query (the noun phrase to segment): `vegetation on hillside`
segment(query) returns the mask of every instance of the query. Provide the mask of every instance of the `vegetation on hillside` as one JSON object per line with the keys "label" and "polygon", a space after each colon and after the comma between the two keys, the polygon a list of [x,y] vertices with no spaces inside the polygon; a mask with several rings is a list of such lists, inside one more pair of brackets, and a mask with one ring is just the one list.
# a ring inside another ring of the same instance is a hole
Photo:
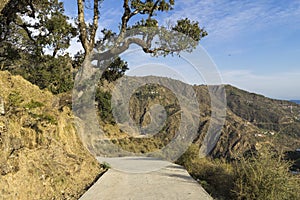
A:
{"label": "vegetation on hillside", "polygon": [[[239,99],[231,100],[227,113],[227,118],[219,141],[208,158],[199,159],[199,148],[205,133],[209,124],[210,108],[207,88],[204,86],[194,86],[201,106],[202,115],[200,119],[199,136],[183,156],[176,162],[184,166],[189,172],[211,195],[217,199],[277,199],[276,196],[293,199],[298,199],[299,176],[293,176],[290,170],[294,170],[298,159],[294,154],[290,153],[288,157],[289,161],[280,152],[288,150],[294,150],[299,143],[297,137],[291,137],[292,133],[277,132],[271,127],[260,128],[245,117],[237,115],[241,112],[248,113],[258,119],[266,111],[253,106],[252,110],[246,108],[244,111],[241,105],[241,110],[235,108],[231,111],[230,105],[243,102],[244,97],[249,100],[254,99],[253,104],[257,104],[264,108],[264,104],[269,108],[271,114],[275,110],[288,116],[293,117],[294,113],[292,113],[281,104],[289,102],[283,101],[272,100],[259,95],[251,94],[241,90],[234,88],[235,93],[244,94],[246,97],[239,95]],[[176,99],[171,92],[169,93],[161,86],[148,84],[138,89],[132,97],[130,103],[130,111],[132,119],[142,127],[152,122],[146,117],[150,106],[157,103],[164,106],[169,114],[164,127],[161,131],[152,137],[148,138],[136,138],[123,132],[122,136],[114,135],[113,139],[113,143],[130,152],[139,153],[153,152],[164,147],[173,137],[178,127],[180,120],[177,115],[172,115],[173,111],[180,110],[180,106],[176,107]],[[183,87],[182,83],[169,79],[165,80],[178,88]],[[112,135],[112,131],[119,130],[118,126],[114,125],[115,129],[105,129],[108,135]],[[273,181],[277,186],[275,193],[268,189],[274,188]],[[279,184],[281,179],[289,185],[285,185]],[[273,148],[265,149],[270,143]],[[270,120],[266,114],[265,120]],[[232,88],[226,89],[230,93]],[[247,94],[252,95],[250,99]],[[245,193],[252,195],[248,197]],[[295,130],[299,133],[299,128]],[[294,107],[295,111],[299,108]],[[290,162],[296,160],[296,163]],[[111,98],[108,94],[108,99]],[[271,100],[272,105],[269,105]]]}
{"label": "vegetation on hillside", "polygon": [[77,135],[73,122],[74,118],[71,111],[68,107],[61,108],[59,102],[59,97],[53,95],[49,92],[40,90],[37,86],[33,85],[19,76],[14,76],[7,72],[0,72],[0,85],[1,97],[4,102],[5,114],[0,116],[0,184],[1,188],[0,193],[0,198],[8,200],[23,199],[78,199],[85,191],[97,178],[104,170],[85,148]]}
{"label": "vegetation on hillside", "polygon": [[72,66],[72,60],[70,56],[64,52],[70,45],[70,40],[77,35],[77,30],[68,22],[69,18],[64,13],[63,3],[53,0],[32,1],[24,0],[10,0],[1,12],[0,19],[0,44],[1,48],[0,53],[0,66],[1,70],[7,70],[14,74],[20,75],[42,89],[46,88],[55,94],[69,91],[73,86],[73,78],[74,66]]}
{"label": "vegetation on hillside", "polygon": [[[96,41],[95,37],[98,26],[98,20],[100,16],[101,0],[87,1],[78,0],[78,20],[75,25],[70,22],[69,16],[65,15],[63,3],[57,0],[10,0],[1,2],[0,11],[0,70],[9,72],[0,72],[1,99],[5,104],[5,115],[0,117],[0,149],[1,155],[0,164],[1,176],[0,181],[2,198],[9,199],[77,199],[99,174],[103,170],[91,156],[85,149],[79,139],[72,121],[73,117],[71,111],[66,105],[70,105],[70,93],[74,84],[74,77],[86,56],[90,54],[94,47],[98,47],[114,37],[118,36],[118,41],[123,44],[124,35],[125,31],[131,28],[156,26],[158,22],[155,18],[157,12],[165,12],[173,9],[174,1],[130,1],[124,0],[124,14],[121,20],[122,24],[119,35],[106,28],[101,31],[104,37]],[[124,75],[128,68],[127,63],[113,54],[113,61],[106,70],[99,82],[99,89],[103,82],[112,82]],[[110,128],[114,121],[109,108],[111,95],[107,92],[98,89],[96,96],[100,117]],[[197,42],[206,35],[205,31],[199,27],[198,23],[186,19],[181,21],[173,28],[194,38]],[[70,45],[70,41],[78,36],[85,52],[79,52],[74,56],[69,55],[66,50]],[[152,49],[148,46],[143,46],[143,50],[147,53],[167,55],[174,52],[169,49],[160,50]],[[93,23],[89,24],[84,17],[86,10],[92,1],[94,14]],[[33,84],[38,86],[41,90],[25,81],[19,76],[10,75],[20,75]],[[135,15],[141,15],[136,22],[129,21]],[[191,48],[192,46],[183,47],[179,50]],[[109,168],[105,163],[102,168]]]}
{"label": "vegetation on hillside", "polygon": [[[99,79],[95,96],[96,107],[98,111],[100,125],[109,139],[119,147],[130,152],[143,154],[150,153],[163,148],[171,142],[180,127],[182,108],[177,97],[167,88],[154,84],[147,84],[137,89],[130,99],[129,112],[131,118],[141,130],[151,124],[150,107],[158,103],[165,109],[167,119],[160,130],[152,134],[130,135],[120,127],[124,121],[117,123],[112,111],[112,90],[116,81],[125,75],[129,63],[121,59],[118,55],[128,49],[130,44],[137,44],[144,52],[154,56],[163,56],[176,54],[184,50],[191,52],[207,33],[198,23],[189,19],[182,19],[167,27],[159,27],[158,13],[171,11],[175,4],[174,0],[123,0],[123,11],[118,32],[105,28],[100,31],[103,38],[96,38],[101,8],[103,0],[77,0],[78,15],[75,26],[65,13],[63,3],[57,0],[5,0],[0,6],[0,70],[9,72],[0,72],[0,94],[5,104],[5,115],[0,115],[0,196],[6,199],[77,199],[85,190],[109,165],[105,163],[99,166],[96,160],[89,154],[80,141],[72,121],[74,117],[70,109],[71,91],[74,86],[74,78],[86,57],[97,61],[101,58],[111,61]],[[300,105],[291,102],[275,100],[227,86],[227,118],[218,142],[207,158],[200,159],[198,155],[201,144],[211,122],[210,96],[206,86],[193,86],[199,103],[200,115],[197,136],[187,151],[176,162],[184,166],[195,179],[216,199],[256,199],[260,200],[299,199],[299,176],[293,176],[288,170],[299,170],[299,154],[293,151],[300,146]],[[144,28],[164,32],[175,31],[193,39],[186,43],[185,37],[179,37],[183,40],[175,42],[163,34],[159,35],[161,43],[151,46],[156,37],[151,32],[143,33]],[[70,45],[70,40],[78,37],[84,50],[72,56],[65,51]],[[186,92],[187,84],[166,78],[167,83]],[[93,16],[92,23],[87,18],[89,9]],[[272,148],[264,148],[271,143]],[[125,37],[129,31],[131,37]],[[285,157],[280,153],[285,151]],[[23,80],[21,76],[30,82]]]}
{"label": "vegetation on hillside", "polygon": [[258,152],[254,152],[250,155],[242,157],[238,157],[233,161],[229,162],[223,159],[199,158],[199,147],[196,145],[191,145],[187,152],[178,159],[177,163],[183,165],[197,182],[198,181],[215,199],[232,200],[230,199],[249,200],[266,200],[291,199],[295,200],[300,198],[299,186],[300,182],[300,176],[297,176],[290,173],[289,169],[291,163],[283,159],[282,155],[274,150],[273,148],[265,147]]}
{"label": "vegetation on hillside", "polygon": [[236,115],[244,119],[248,122],[254,125],[263,130],[263,137],[273,137],[272,142],[278,146],[291,148],[285,149],[290,151],[299,148],[300,143],[299,139],[300,135],[300,106],[294,103],[287,101],[270,99],[258,94],[250,93],[231,86],[226,86],[227,94],[227,100],[229,109],[233,111]]}

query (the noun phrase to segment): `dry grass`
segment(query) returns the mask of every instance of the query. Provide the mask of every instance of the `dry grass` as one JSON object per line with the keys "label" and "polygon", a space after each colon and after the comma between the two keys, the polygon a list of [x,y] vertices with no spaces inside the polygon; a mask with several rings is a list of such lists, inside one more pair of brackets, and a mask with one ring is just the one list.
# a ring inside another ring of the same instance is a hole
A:
{"label": "dry grass", "polygon": [[53,96],[50,92],[42,91],[19,76],[13,76],[6,72],[0,72],[0,87],[1,95],[5,102],[6,112],[5,116],[0,116],[0,121],[5,127],[0,134],[0,152],[1,156],[0,161],[0,198],[5,200],[14,199],[77,199],[102,171],[101,167],[98,163],[85,148],[81,142],[74,127],[72,114],[69,108],[65,107],[60,110],[58,97]]}

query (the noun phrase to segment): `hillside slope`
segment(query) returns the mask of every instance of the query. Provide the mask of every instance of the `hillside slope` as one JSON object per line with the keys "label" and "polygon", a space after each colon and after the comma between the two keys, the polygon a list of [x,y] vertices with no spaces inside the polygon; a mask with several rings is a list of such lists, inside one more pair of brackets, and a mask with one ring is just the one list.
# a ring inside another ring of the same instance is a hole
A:
{"label": "hillside slope", "polygon": [[[210,154],[213,157],[225,157],[229,159],[242,155],[250,150],[258,149],[267,143],[271,144],[279,150],[290,151],[300,147],[300,125],[299,120],[300,106],[296,104],[286,101],[273,100],[260,95],[247,92],[231,86],[225,86],[227,101],[226,120],[219,139],[215,147]],[[124,136],[124,131],[120,131],[116,123],[105,122],[103,118],[101,123],[104,127],[110,124],[111,129],[105,129],[107,135],[113,138],[113,142],[125,150],[137,153],[142,153],[155,151],[167,145],[173,138],[178,130],[181,119],[181,112],[183,108],[178,99],[185,99],[184,95],[188,90],[189,87],[193,87],[199,106],[200,113],[198,135],[194,141],[194,143],[201,145],[211,122],[211,101],[207,86],[203,85],[197,86],[191,86],[176,80],[165,78],[160,79],[164,85],[168,85],[177,90],[182,91],[183,96],[176,96],[169,88],[163,87],[158,84],[145,84],[145,82],[153,82],[154,77],[132,78],[130,84],[135,85],[142,85],[131,95],[129,110],[131,117],[137,126],[144,127],[151,123],[151,107],[158,104],[164,107],[168,117],[162,129],[156,134],[148,138],[137,136],[141,133],[136,133],[136,136],[130,135]],[[104,85],[100,91],[106,91],[108,87],[112,91],[113,85]],[[106,116],[112,116],[109,112]],[[119,126],[127,125],[121,123]],[[98,106],[102,103],[98,101]],[[118,136],[118,132],[123,134]]]}
{"label": "hillside slope", "polygon": [[0,94],[1,98],[4,103],[5,113],[0,117],[0,199],[8,200],[11,199],[34,199],[38,200],[45,199],[77,199],[84,191],[95,179],[101,171],[99,164],[87,151],[80,142],[73,125],[73,117],[69,107],[60,107],[59,102],[59,98],[46,91],[41,91],[38,87],[31,84],[19,76],[13,76],[7,72],[0,72]]}
{"label": "hillside slope", "polygon": [[234,113],[241,118],[261,129],[263,132],[264,137],[270,136],[274,136],[272,141],[279,145],[286,147],[290,150],[294,150],[300,147],[300,105],[289,101],[277,100],[268,98],[261,95],[256,94],[241,90],[232,86],[226,86],[228,108]]}

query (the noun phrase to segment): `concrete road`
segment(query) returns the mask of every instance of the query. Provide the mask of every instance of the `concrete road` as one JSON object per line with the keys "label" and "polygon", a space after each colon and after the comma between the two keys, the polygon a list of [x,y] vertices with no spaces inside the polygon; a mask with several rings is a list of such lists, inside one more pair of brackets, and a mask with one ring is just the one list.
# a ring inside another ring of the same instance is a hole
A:
{"label": "concrete road", "polygon": [[208,200],[212,199],[207,193],[195,180],[191,178],[187,171],[180,166],[164,161],[148,158],[127,157],[125,158],[98,158],[98,160],[102,162],[104,161],[109,163],[113,167],[105,173],[79,200]]}

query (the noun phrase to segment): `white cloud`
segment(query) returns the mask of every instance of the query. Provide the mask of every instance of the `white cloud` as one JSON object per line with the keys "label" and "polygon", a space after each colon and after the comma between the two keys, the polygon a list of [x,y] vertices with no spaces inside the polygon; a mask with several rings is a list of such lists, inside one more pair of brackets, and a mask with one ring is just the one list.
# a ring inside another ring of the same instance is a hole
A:
{"label": "white cloud", "polygon": [[[230,0],[177,0],[175,10],[165,21],[166,22],[170,20],[174,22],[178,19],[187,17],[193,20],[199,21],[201,26],[205,27],[209,34],[202,44],[209,49],[214,49],[214,57],[219,52],[230,55],[240,55],[233,58],[242,59],[238,56],[244,56],[245,61],[253,63],[246,54],[250,50],[246,48],[254,48],[256,44],[259,45],[263,44],[270,46],[269,52],[273,52],[272,45],[283,41],[283,37],[288,37],[288,33],[299,32],[300,27],[295,24],[300,24],[300,1],[254,0],[246,0],[242,1],[236,0],[228,1]],[[253,66],[251,69],[256,71],[230,70],[222,71],[221,75],[225,83],[232,84],[247,90],[263,94],[270,97],[284,99],[300,99],[300,85],[299,72],[281,72],[269,74],[262,74],[262,70],[259,69],[260,63],[255,63],[259,66]],[[286,59],[296,59],[291,55],[285,55],[277,56],[274,52],[274,57],[272,58],[275,62],[282,63]],[[226,65],[224,59],[218,61],[221,66],[230,65],[236,69],[240,66],[234,66],[233,61],[227,61]],[[279,64],[275,66],[282,71],[291,70],[289,66],[278,66]],[[272,69],[265,60],[266,65],[265,69]],[[268,31],[267,35],[260,36],[259,34],[263,34]],[[249,43],[251,39],[251,45],[246,45],[242,43]],[[255,51],[250,53],[255,56]]]}
{"label": "white cloud", "polygon": [[217,0],[204,0],[200,1],[196,0],[181,0],[176,2],[175,12],[165,20],[177,21],[175,20],[186,17],[200,22],[200,25],[205,26],[207,31],[209,32],[209,37],[220,40],[223,40],[229,38],[233,38],[242,31],[257,31],[257,29],[262,29],[271,26],[283,24],[283,23],[292,25],[300,23],[300,1],[284,1],[284,3],[279,1],[255,1],[249,0],[239,1]]}
{"label": "white cloud", "polygon": [[[296,0],[292,1],[264,0],[241,0],[176,0],[174,12],[159,14],[158,18],[164,20],[165,24],[169,21],[174,22],[178,19],[187,17],[193,20],[199,21],[201,26],[205,27],[209,34],[207,38],[203,41],[206,44],[214,46],[218,49],[223,50],[227,54],[233,55],[246,54],[248,50],[242,44],[238,43],[236,39],[250,33],[252,44],[256,43],[256,40],[263,39],[266,45],[278,42],[278,37],[282,37],[277,35],[276,30],[288,29],[300,31],[300,26],[296,26],[300,23],[300,1]],[[225,83],[229,83],[252,92],[260,93],[270,97],[282,99],[300,99],[300,92],[299,88],[300,84],[300,72],[290,72],[265,74],[261,74],[255,65],[252,69],[257,71],[231,70],[221,71],[221,75]],[[99,22],[99,30],[106,27],[117,29],[122,13],[122,5],[118,2],[104,1]],[[143,54],[139,56],[135,55],[129,65],[132,66],[143,63],[158,62],[148,58]],[[274,30],[276,31],[269,37],[257,37],[257,34],[266,30]],[[83,47],[73,39],[70,51],[76,52]],[[174,66],[183,70],[179,71],[183,76],[186,72],[189,80],[195,80],[191,78],[192,72],[183,67],[179,67],[174,65]],[[220,46],[224,40],[230,43],[236,45]],[[273,59],[281,62],[282,56]],[[290,69],[282,69],[281,71],[286,70]],[[102,35],[98,33],[97,36]]]}

